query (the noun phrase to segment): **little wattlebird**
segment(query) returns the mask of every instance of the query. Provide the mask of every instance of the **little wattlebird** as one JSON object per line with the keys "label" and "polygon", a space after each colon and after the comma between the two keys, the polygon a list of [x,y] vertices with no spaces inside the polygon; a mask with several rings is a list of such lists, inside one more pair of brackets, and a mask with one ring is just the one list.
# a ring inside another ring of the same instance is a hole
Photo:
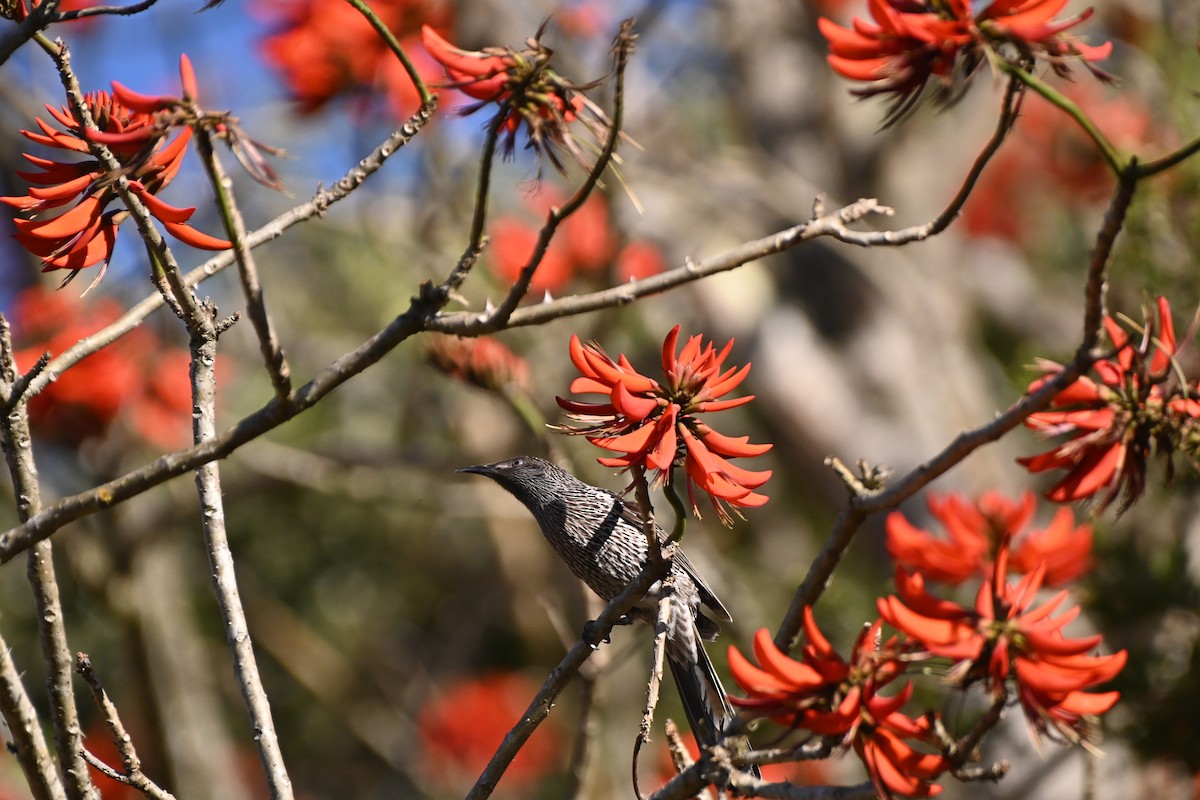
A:
{"label": "little wattlebird", "polygon": [[[639,511],[613,492],[584,483],[553,464],[534,456],[519,456],[490,464],[465,467],[457,471],[489,476],[523,503],[532,513],[546,539],[573,573],[607,602],[620,593],[646,567],[648,547]],[[674,585],[666,643],[666,656],[696,741],[705,746],[717,743],[734,720],[734,713],[712,663],[699,640],[715,638],[719,631],[718,621],[731,621],[732,617],[683,552],[676,551],[671,569]],[[658,584],[626,615],[630,621],[642,621],[654,627],[657,618]],[[667,534],[658,527],[659,542],[667,543]],[[703,606],[716,620],[700,613]]]}

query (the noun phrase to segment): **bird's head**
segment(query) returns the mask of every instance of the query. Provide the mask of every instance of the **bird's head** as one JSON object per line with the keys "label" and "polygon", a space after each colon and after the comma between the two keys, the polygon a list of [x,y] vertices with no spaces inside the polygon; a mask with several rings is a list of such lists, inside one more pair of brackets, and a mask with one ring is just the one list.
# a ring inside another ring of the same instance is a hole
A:
{"label": "bird's head", "polygon": [[570,477],[557,467],[543,459],[534,456],[522,455],[488,464],[468,466],[458,469],[457,472],[483,475],[490,478],[528,504],[534,497],[545,493],[547,489],[563,483],[564,477]]}

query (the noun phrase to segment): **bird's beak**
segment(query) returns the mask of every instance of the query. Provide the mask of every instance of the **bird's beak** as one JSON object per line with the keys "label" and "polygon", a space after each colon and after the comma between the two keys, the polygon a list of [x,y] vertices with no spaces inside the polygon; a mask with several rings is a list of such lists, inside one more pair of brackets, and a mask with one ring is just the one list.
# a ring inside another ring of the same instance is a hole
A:
{"label": "bird's beak", "polygon": [[494,468],[490,465],[473,465],[460,468],[455,471],[458,473],[463,473],[478,474],[491,477],[494,473]]}

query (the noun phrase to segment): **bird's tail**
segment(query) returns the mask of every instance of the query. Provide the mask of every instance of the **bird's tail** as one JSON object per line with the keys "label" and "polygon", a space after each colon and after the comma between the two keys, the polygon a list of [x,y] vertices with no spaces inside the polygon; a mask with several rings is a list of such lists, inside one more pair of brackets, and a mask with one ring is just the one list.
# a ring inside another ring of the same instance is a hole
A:
{"label": "bird's tail", "polygon": [[[667,659],[691,729],[699,745],[703,747],[719,742],[734,720],[734,712],[712,662],[702,645],[697,641],[695,661],[682,659],[668,647]],[[758,767],[753,765],[749,770],[757,777],[762,777]]]}

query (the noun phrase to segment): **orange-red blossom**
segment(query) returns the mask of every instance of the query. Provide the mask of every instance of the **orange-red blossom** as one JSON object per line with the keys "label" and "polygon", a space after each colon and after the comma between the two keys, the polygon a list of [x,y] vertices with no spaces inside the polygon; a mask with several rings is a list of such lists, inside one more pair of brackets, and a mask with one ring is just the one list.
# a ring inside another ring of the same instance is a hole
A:
{"label": "orange-red blossom", "polygon": [[[87,130],[68,107],[46,109],[63,130],[35,117],[40,132],[20,131],[30,141],[52,148],[90,155],[89,141],[105,144],[120,163],[132,191],[172,236],[196,248],[215,250],[229,248],[231,243],[196,230],[187,224],[196,209],[172,206],[156,195],[172,181],[180,167],[192,131],[185,129],[164,147],[167,134],[154,113],[160,99],[137,94],[114,82],[113,94],[102,91],[87,94],[84,100],[97,127]],[[0,197],[0,201],[28,215],[14,220],[17,241],[43,262],[43,272],[68,268],[73,276],[81,269],[103,262],[98,281],[112,256],[118,225],[129,216],[124,208],[105,210],[118,196],[111,173],[96,159],[66,163],[23,153],[24,158],[41,171],[17,173],[32,185],[26,196]],[[183,55],[180,68],[186,92],[195,92],[195,81],[189,60]],[[51,218],[38,218],[45,212],[73,204],[71,208]]]}
{"label": "orange-red blossom", "polygon": [[1072,58],[1087,64],[1108,57],[1112,43],[1092,47],[1084,45],[1066,31],[1092,16],[1091,8],[1067,20],[1053,20],[1064,8],[1068,0],[927,0],[869,0],[870,22],[856,16],[848,28],[823,17],[818,20],[819,29],[830,45],[829,64],[841,77],[869,83],[854,93],[863,96],[885,94],[894,95],[893,115],[905,112],[919,97],[928,80],[937,79],[942,100],[955,95],[955,82],[967,79],[990,51],[1007,48],[1016,52],[999,57],[1040,58],[1061,74],[1067,72]]}
{"label": "orange-red blossom", "polygon": [[553,52],[535,39],[529,40],[530,48],[520,51],[503,48],[489,48],[483,51],[468,51],[455,46],[426,24],[420,31],[425,48],[432,58],[443,66],[450,81],[448,85],[479,101],[464,111],[470,113],[490,104],[497,104],[501,117],[500,130],[505,136],[505,151],[511,153],[515,145],[515,136],[523,122],[528,132],[528,146],[540,152],[546,152],[556,166],[560,166],[550,145],[565,147],[579,157],[568,130],[568,125],[579,117],[586,106],[594,109],[575,85],[549,68],[548,63]]}
{"label": "orange-red blossom", "polygon": [[[1115,355],[1096,362],[1092,368],[1096,378],[1084,375],[1056,395],[1048,410],[1030,415],[1025,425],[1048,437],[1065,436],[1069,438],[1043,453],[1017,460],[1033,473],[1063,468],[1067,472],[1045,495],[1055,502],[1071,502],[1100,496],[1100,507],[1108,505],[1124,490],[1123,510],[1136,500],[1144,491],[1147,463],[1152,447],[1169,458],[1177,448],[1194,448],[1192,431],[1200,417],[1200,405],[1194,398],[1197,389],[1180,380],[1173,364],[1177,343],[1170,306],[1165,297],[1156,298],[1156,316],[1148,316],[1140,341],[1136,344],[1116,320],[1109,316],[1103,323]],[[1045,375],[1032,383],[1027,391],[1034,392],[1063,368],[1055,362],[1043,361],[1040,365]]]}
{"label": "orange-red blossom", "polygon": [[723,368],[732,347],[732,339],[718,352],[711,341],[703,346],[700,334],[692,337],[677,351],[680,325],[668,332],[662,347],[662,366],[665,380],[661,382],[639,373],[623,354],[615,362],[596,343],[583,344],[576,335],[570,339],[570,358],[582,375],[570,384],[572,393],[607,395],[606,402],[594,403],[555,398],[570,417],[585,424],[583,428],[565,428],[566,432],[585,435],[594,445],[621,455],[598,458],[606,466],[625,468],[637,466],[656,471],[656,482],[669,482],[673,466],[684,465],[689,481],[689,494],[694,510],[697,504],[693,486],[709,496],[722,522],[731,522],[728,507],[761,507],[769,498],[755,491],[771,477],[771,471],[749,471],[733,464],[726,459],[758,456],[770,450],[771,444],[749,444],[749,437],[729,437],[714,430],[697,416],[740,406],[751,401],[753,396],[721,400],[746,379],[751,366]]}
{"label": "orange-red blossom", "polygon": [[943,788],[932,781],[951,766],[942,755],[914,750],[908,741],[931,741],[931,721],[926,717],[913,719],[900,711],[912,695],[912,685],[907,683],[891,697],[880,694],[880,690],[903,675],[903,645],[894,638],[879,643],[880,622],[865,627],[854,644],[849,661],[843,660],[817,627],[810,607],[804,609],[805,644],[799,662],[777,649],[766,628],[757,631],[752,646],[758,665],[751,663],[733,645],[728,649],[731,675],[747,696],[729,699],[745,713],[769,717],[779,723],[837,739],[841,745],[853,748],[865,765],[881,799],[897,795],[922,798],[939,794]]}
{"label": "orange-red blossom", "polygon": [[1093,529],[1087,524],[1076,525],[1073,512],[1068,508],[1060,508],[1051,523],[1043,529],[1026,530],[1033,516],[1037,500],[1032,492],[1025,492],[1018,504],[997,492],[988,491],[973,503],[954,493],[944,497],[930,493],[927,503],[931,515],[941,523],[950,538],[940,538],[913,525],[901,511],[891,512],[886,521],[886,546],[894,562],[912,572],[919,572],[926,580],[958,584],[976,575],[987,576],[993,572],[993,560],[1000,547],[1012,547],[1008,570],[1015,573],[1028,573],[1040,566],[1044,568],[1046,586],[1059,586],[1077,578],[1089,569]]}
{"label": "orange-red blossom", "polygon": [[995,693],[1001,696],[1010,677],[1027,717],[1035,731],[1054,733],[1073,743],[1086,735],[1088,718],[1107,712],[1119,698],[1119,692],[1090,693],[1085,691],[1118,675],[1128,656],[1123,650],[1111,655],[1087,655],[1102,642],[1099,634],[1071,640],[1061,630],[1080,614],[1077,606],[1052,617],[1067,596],[1064,590],[1040,606],[1033,605],[1046,571],[1041,567],[1012,584],[1007,579],[1007,550],[999,551],[992,578],[981,584],[973,609],[928,594],[922,575],[896,568],[897,594],[877,601],[880,617],[932,654],[956,661],[951,673],[964,682],[980,680]]}

